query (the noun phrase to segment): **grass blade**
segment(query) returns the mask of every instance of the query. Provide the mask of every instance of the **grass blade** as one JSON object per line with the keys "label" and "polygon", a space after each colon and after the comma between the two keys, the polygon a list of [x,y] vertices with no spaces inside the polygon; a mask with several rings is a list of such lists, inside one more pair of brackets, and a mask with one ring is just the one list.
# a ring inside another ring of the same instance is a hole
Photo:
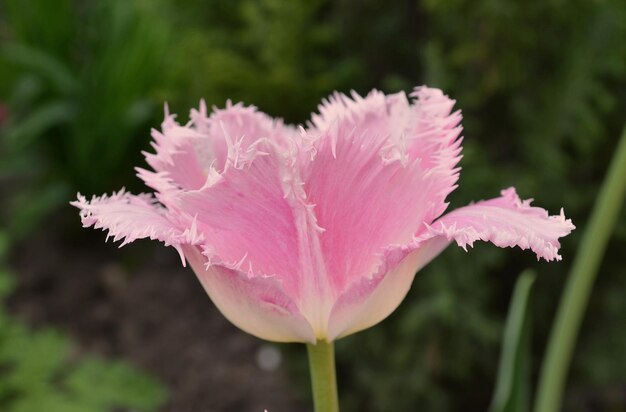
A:
{"label": "grass blade", "polygon": [[530,355],[531,315],[531,306],[532,288],[535,277],[535,273],[529,270],[522,273],[516,283],[505,326],[500,362],[493,399],[489,411],[494,412],[520,412],[527,411],[529,403]]}

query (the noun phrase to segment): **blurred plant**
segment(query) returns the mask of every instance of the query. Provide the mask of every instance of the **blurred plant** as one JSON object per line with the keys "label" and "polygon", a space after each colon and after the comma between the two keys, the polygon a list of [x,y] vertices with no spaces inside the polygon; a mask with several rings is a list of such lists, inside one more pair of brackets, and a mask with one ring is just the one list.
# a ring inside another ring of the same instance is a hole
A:
{"label": "blurred plant", "polygon": [[[48,411],[53,412],[111,412],[115,410],[153,411],[163,404],[165,397],[165,389],[152,378],[119,361],[105,360],[77,354],[69,339],[56,330],[48,329],[33,331],[14,318],[4,308],[0,307],[0,368],[2,372],[0,379],[0,410],[10,412]],[[14,276],[6,265],[6,254],[9,244],[9,238],[5,231],[0,231],[0,299],[4,299],[14,288]]]}
{"label": "blurred plant", "polygon": [[483,1],[478,3],[465,0],[451,2],[425,1],[424,9],[428,14],[428,37],[423,48],[426,80],[452,91],[458,90],[459,100],[471,107],[468,129],[475,131],[474,143],[488,141],[494,144],[489,154],[507,178],[521,179],[519,170],[537,170],[536,174],[520,182],[530,190],[541,190],[554,205],[563,200],[570,211],[591,210],[591,194],[595,192],[606,162],[598,162],[598,156],[609,157],[602,142],[615,141],[620,129],[626,94],[615,84],[623,84],[626,74],[626,46],[622,40],[626,35],[626,5],[618,0],[595,2],[577,0],[564,10],[564,1],[497,2]]}
{"label": "blurred plant", "polygon": [[328,19],[329,3],[325,0],[297,0],[291,1],[261,0],[246,0],[238,2],[214,1],[205,2],[187,2],[187,9],[176,6],[175,14],[186,21],[177,32],[177,66],[172,79],[185,94],[173,92],[166,98],[182,109],[196,106],[201,98],[221,107],[227,99],[256,105],[271,115],[279,116],[290,122],[302,122],[317,105],[320,96],[326,95],[339,87],[354,83],[363,72],[357,60],[347,53],[342,53],[337,49],[338,27]]}
{"label": "blurred plant", "polygon": [[6,0],[1,6],[5,31],[1,33],[3,44],[0,50],[0,98],[7,107],[8,115],[1,126],[0,179],[7,181],[8,190],[19,188],[5,206],[12,232],[22,233],[35,226],[40,216],[52,207],[65,202],[71,193],[80,190],[108,190],[125,177],[123,165],[133,162],[135,149],[139,143],[136,132],[146,127],[155,106],[151,97],[160,81],[161,71],[160,61],[164,60],[168,26],[161,21],[153,3],[118,0],[77,4],[69,0],[50,2],[46,0]]}
{"label": "blurred plant", "polygon": [[531,346],[531,322],[532,312],[531,307],[533,286],[536,275],[533,271],[526,271],[521,274],[516,282],[507,317],[503,338],[497,378],[494,393],[490,407],[488,412],[523,412],[528,411],[530,402],[531,367],[530,362]]}
{"label": "blurred plant", "polygon": [[623,204],[626,193],[626,127],[625,127],[595,205],[564,291],[551,334],[540,377],[536,406],[536,412],[549,412],[560,409],[564,390],[572,356],[582,321],[606,247]]}

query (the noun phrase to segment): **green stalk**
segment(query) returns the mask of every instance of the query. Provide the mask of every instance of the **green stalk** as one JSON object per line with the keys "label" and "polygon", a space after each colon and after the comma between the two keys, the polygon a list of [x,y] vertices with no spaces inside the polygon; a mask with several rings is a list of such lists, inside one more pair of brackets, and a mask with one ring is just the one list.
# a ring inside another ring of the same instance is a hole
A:
{"label": "green stalk", "polygon": [[315,345],[311,344],[307,344],[308,356],[310,367],[315,412],[339,412],[339,407],[335,371],[334,344],[323,341],[318,341]]}
{"label": "green stalk", "polygon": [[552,330],[539,381],[535,406],[535,412],[555,412],[560,411],[567,374],[582,320],[599,266],[623,202],[626,189],[626,126],[622,133],[618,147],[602,186],[591,216],[574,261]]}

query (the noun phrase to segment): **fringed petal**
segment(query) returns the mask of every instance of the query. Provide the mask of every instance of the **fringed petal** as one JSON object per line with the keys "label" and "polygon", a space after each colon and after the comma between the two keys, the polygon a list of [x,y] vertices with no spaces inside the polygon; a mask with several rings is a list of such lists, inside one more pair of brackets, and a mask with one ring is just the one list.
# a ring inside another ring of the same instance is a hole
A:
{"label": "fringed petal", "polygon": [[460,124],[462,117],[460,110],[452,112],[455,102],[438,89],[422,86],[416,88],[411,95],[415,100],[411,109],[412,115],[406,135],[409,136],[408,155],[410,159],[420,159],[420,164],[423,169],[428,171],[430,180],[434,181],[434,189],[431,194],[432,205],[424,219],[425,223],[430,223],[444,212],[448,205],[445,201],[446,197],[456,188],[460,169],[457,165],[461,158],[461,136],[462,128]]}
{"label": "fringed petal", "polygon": [[83,196],[78,193],[78,200],[70,203],[80,209],[80,216],[84,227],[92,227],[109,231],[107,238],[112,237],[114,241],[122,240],[120,247],[142,238],[148,238],[161,241],[168,246],[173,246],[180,252],[180,244],[200,244],[203,240],[203,236],[198,231],[195,223],[191,221],[181,225],[168,213],[166,209],[158,205],[152,196],[147,194],[133,195],[126,192],[122,190],[109,196],[94,197],[89,201]]}
{"label": "fringed petal", "polygon": [[410,158],[408,148],[413,138],[410,133],[417,120],[419,109],[410,106],[404,94],[387,96],[375,91],[363,98],[353,92],[352,99],[340,94],[334,95],[321,106],[319,115],[314,115],[308,133],[314,152],[313,160],[303,166],[304,188],[310,203],[315,205],[314,209],[318,224],[325,230],[320,238],[327,269],[334,292],[339,295],[353,281],[373,275],[379,260],[378,254],[391,244],[407,244],[429,217],[445,209],[444,198],[453,188],[453,181],[442,181],[440,174],[422,166],[422,159],[416,157]]}
{"label": "fringed petal", "polygon": [[266,139],[276,142],[282,142],[286,136],[294,132],[292,128],[285,126],[280,119],[273,119],[264,113],[258,111],[255,106],[245,106],[241,103],[233,104],[229,100],[225,109],[213,108],[213,113],[207,118],[205,109],[201,108],[200,112],[192,111],[191,117],[196,130],[210,138],[211,155],[215,162],[215,168],[219,171],[224,170],[228,162],[235,167],[239,167],[242,153],[244,153],[259,140]]}
{"label": "fringed petal", "polygon": [[189,190],[198,189],[203,186],[212,167],[212,157],[199,149],[208,145],[207,137],[188,126],[181,126],[177,124],[172,124],[161,132],[152,129],[153,145],[155,153],[144,152],[146,161],[156,173],[140,170],[138,176],[149,186],[158,191],[166,190],[160,193],[166,194],[174,190]]}
{"label": "fringed petal", "polygon": [[270,139],[277,142],[282,142],[286,140],[285,136],[295,133],[293,128],[283,125],[282,121],[272,119],[252,106],[247,107],[240,103],[234,105],[229,101],[225,109],[215,109],[209,117],[206,105],[202,100],[199,110],[191,110],[191,122],[181,127],[166,110],[166,119],[163,123],[161,132],[152,130],[154,153],[144,153],[147,163],[153,168],[154,172],[138,169],[138,175],[147,185],[165,195],[180,190],[197,190],[206,185],[211,185],[228,166],[238,168],[247,162],[246,156],[257,142],[264,139]]}
{"label": "fringed petal", "polygon": [[274,141],[264,140],[255,144],[255,156],[246,156],[247,162],[240,168],[228,167],[214,184],[197,191],[186,192],[177,197],[176,207],[188,216],[197,216],[198,225],[205,237],[204,254],[212,264],[224,265],[246,273],[249,278],[261,278],[269,276],[280,282],[282,289],[297,305],[314,329],[316,336],[325,336],[329,311],[332,304],[332,292],[329,285],[319,240],[322,229],[317,225],[312,204],[308,203],[298,172],[296,159],[298,155],[297,151],[283,151]]}
{"label": "fringed petal", "polygon": [[566,219],[562,209],[559,215],[549,216],[548,212],[542,208],[530,206],[532,199],[522,201],[518,196],[514,188],[509,188],[501,192],[501,197],[481,202],[455,210],[439,219],[422,234],[418,238],[418,242],[423,242],[436,237],[442,237],[449,241],[455,240],[459,246],[466,249],[478,240],[490,242],[500,247],[518,247],[531,250],[536,254],[538,259],[542,258],[547,261],[562,260],[558,252],[560,245],[558,239],[567,235],[575,228],[570,219]]}
{"label": "fringed petal", "polygon": [[286,289],[292,291],[298,287],[289,280],[298,275],[298,233],[292,208],[285,196],[280,168],[282,164],[281,160],[273,155],[259,155],[242,168],[228,168],[214,184],[195,191],[188,191],[180,194],[175,201],[176,207],[188,216],[196,216],[200,230],[205,234],[206,254],[208,258],[216,258],[223,262],[239,262],[243,270],[262,275],[277,275],[284,280]]}

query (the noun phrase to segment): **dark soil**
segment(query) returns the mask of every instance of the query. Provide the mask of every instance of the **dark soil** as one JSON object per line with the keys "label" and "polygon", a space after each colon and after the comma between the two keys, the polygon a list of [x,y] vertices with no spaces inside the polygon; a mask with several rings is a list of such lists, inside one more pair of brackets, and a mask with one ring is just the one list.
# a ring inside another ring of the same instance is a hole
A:
{"label": "dark soil", "polygon": [[[36,236],[18,246],[14,252],[12,266],[19,276],[17,292],[9,299],[9,309],[34,327],[53,325],[68,333],[75,341],[79,350],[112,358],[122,358],[156,377],[168,387],[170,398],[162,411],[183,412],[228,411],[309,411],[308,402],[302,400],[288,380],[284,362],[274,371],[262,370],[256,360],[259,349],[268,344],[242,332],[226,321],[213,305],[189,268],[183,268],[175,250],[145,241],[118,250],[115,245],[103,243],[104,234],[93,231],[71,237],[47,233]],[[285,349],[285,345],[276,345],[277,349]]]}

